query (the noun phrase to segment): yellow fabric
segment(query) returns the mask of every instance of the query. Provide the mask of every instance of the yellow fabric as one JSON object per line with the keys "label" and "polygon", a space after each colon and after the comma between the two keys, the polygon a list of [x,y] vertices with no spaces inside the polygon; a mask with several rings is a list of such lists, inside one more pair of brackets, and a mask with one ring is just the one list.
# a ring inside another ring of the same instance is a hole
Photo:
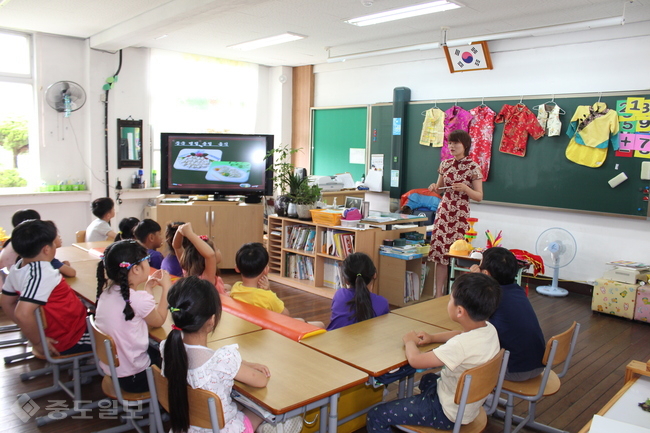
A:
{"label": "yellow fabric", "polygon": [[[583,141],[585,146],[592,147],[596,147],[601,146],[607,148],[607,141],[611,135],[616,135],[619,131],[618,115],[616,111],[610,109],[606,114],[595,119],[585,126],[581,131],[577,132]],[[580,121],[590,115],[590,106],[578,106],[570,122]],[[607,109],[606,103],[598,102],[593,105],[593,109],[599,113]]]}
{"label": "yellow fabric", "polygon": [[442,147],[444,138],[444,123],[445,115],[443,111],[437,108],[431,108],[425,112],[425,120],[424,120],[421,134],[420,143],[422,145],[434,147]]}
{"label": "yellow fabric", "polygon": [[606,148],[597,148],[585,146],[577,143],[573,137],[566,148],[565,154],[568,159],[577,164],[593,168],[598,168],[603,164],[606,158],[608,149]]}
{"label": "yellow fabric", "polygon": [[285,307],[283,301],[279,299],[275,293],[269,290],[244,286],[242,282],[236,282],[232,288],[230,294],[233,299],[253,305],[281,314]]}

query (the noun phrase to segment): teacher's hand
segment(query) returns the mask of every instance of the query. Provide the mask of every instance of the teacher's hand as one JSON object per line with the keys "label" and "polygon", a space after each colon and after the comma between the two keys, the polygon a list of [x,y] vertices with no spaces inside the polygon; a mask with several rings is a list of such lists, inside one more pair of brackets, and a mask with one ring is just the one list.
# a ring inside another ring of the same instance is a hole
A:
{"label": "teacher's hand", "polygon": [[469,189],[470,190],[472,189],[467,185],[463,183],[454,183],[452,186],[452,190],[458,192],[463,192],[468,193]]}
{"label": "teacher's hand", "polygon": [[428,190],[434,192],[438,193],[437,184],[435,183],[431,183],[433,184],[429,185]]}

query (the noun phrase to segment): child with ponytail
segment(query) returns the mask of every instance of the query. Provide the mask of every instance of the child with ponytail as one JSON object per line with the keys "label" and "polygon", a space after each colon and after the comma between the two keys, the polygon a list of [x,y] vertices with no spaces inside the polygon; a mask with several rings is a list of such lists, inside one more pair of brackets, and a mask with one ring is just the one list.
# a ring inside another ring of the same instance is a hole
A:
{"label": "child with ponytail", "polygon": [[332,309],[331,320],[327,330],[332,330],[346,326],[388,313],[390,308],[388,302],[384,297],[370,292],[369,287],[371,287],[376,277],[376,269],[370,257],[363,253],[352,253],[343,262],[343,274],[348,287],[343,287],[336,291],[332,301]]}
{"label": "child with ponytail", "polygon": [[218,270],[217,266],[221,261],[222,256],[220,250],[215,248],[213,243],[204,235],[200,236],[193,232],[191,223],[186,223],[178,227],[172,243],[175,253],[179,260],[183,272],[183,276],[195,276],[208,281],[214,285],[220,294],[227,294],[227,288],[222,279],[218,275]]}
{"label": "child with ponytail", "polygon": [[246,362],[241,357],[236,344],[224,346],[215,351],[207,347],[208,335],[216,329],[221,316],[221,300],[211,283],[196,276],[179,279],[168,292],[167,299],[173,322],[172,329],[165,341],[161,342],[160,349],[163,356],[163,374],[169,381],[168,392],[169,404],[174,410],[170,412],[171,428],[172,433],[191,433],[205,431],[189,424],[189,406],[186,386],[203,389],[214,392],[220,397],[225,425],[221,431],[225,433],[253,433],[262,422],[261,418],[246,408],[241,408],[231,399],[231,392],[235,380],[253,387],[266,387],[270,376],[269,369],[264,365]]}
{"label": "child with ponytail", "polygon": [[[120,385],[124,391],[136,393],[149,391],[145,371],[152,363],[160,366],[160,355],[157,347],[149,347],[148,326],[159,327],[164,324],[167,314],[167,293],[171,285],[171,279],[167,272],[159,270],[150,276],[149,257],[146,248],[134,240],[122,240],[109,245],[105,250],[103,259],[99,263],[97,269],[98,289],[97,293],[96,324],[99,329],[113,338],[121,364],[116,368]],[[162,295],[157,307],[151,289],[157,285],[162,286]],[[101,364],[103,371],[110,375],[108,366]],[[135,289],[144,282],[144,291]]]}

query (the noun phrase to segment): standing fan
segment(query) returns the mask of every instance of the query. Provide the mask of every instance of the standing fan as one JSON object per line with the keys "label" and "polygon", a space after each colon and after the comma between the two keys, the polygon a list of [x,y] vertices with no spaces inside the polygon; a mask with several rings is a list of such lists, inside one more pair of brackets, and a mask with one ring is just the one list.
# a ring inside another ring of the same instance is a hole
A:
{"label": "standing fan", "polygon": [[82,87],[77,83],[69,81],[59,81],[47,87],[45,96],[48,105],[58,112],[63,112],[65,117],[69,117],[71,112],[79,110],[86,103],[86,94]]}
{"label": "standing fan", "polygon": [[559,297],[568,296],[568,291],[562,288],[558,287],[558,281],[559,269],[566,266],[572,262],[575,257],[577,249],[577,245],[574,236],[568,231],[558,227],[554,227],[546,230],[541,233],[536,242],[536,254],[542,257],[545,264],[553,269],[553,277],[551,286],[540,286],[536,288],[538,293],[550,296]]}

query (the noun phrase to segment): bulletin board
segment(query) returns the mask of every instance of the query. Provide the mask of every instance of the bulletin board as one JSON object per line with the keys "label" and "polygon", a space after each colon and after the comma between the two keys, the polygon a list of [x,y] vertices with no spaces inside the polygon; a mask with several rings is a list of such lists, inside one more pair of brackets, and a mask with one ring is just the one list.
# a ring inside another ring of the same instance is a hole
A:
{"label": "bulletin board", "polygon": [[[570,139],[566,134],[571,119],[578,105],[591,105],[598,101],[599,94],[570,97],[555,98],[556,103],[567,113],[559,117],[562,122],[561,135],[552,137],[544,136],[536,141],[529,136],[526,155],[521,157],[499,152],[499,146],[503,132],[504,124],[496,124],[493,139],[491,164],[488,179],[483,185],[484,201],[508,204],[593,212],[644,218],[648,216],[648,205],[643,190],[650,185],[650,181],[640,179],[641,163],[650,160],[650,152],[643,153],[643,157],[617,157],[610,145],[605,162],[597,169],[576,164],[566,158],[565,151]],[[401,183],[402,193],[411,189],[426,187],[437,180],[437,171],[440,161],[440,149],[419,144],[425,110],[436,106],[444,111],[452,107],[455,102],[439,103],[431,102],[412,102],[407,106],[405,132],[406,144],[404,157],[406,161]],[[388,104],[371,105],[370,136],[371,153],[381,153],[390,158],[392,106]],[[615,110],[618,102],[634,96],[650,100],[649,94],[601,96],[600,100]],[[485,101],[497,114],[505,104],[514,105],[520,102],[520,98]],[[609,186],[608,180],[624,171],[629,178],[614,189]],[[532,108],[550,99],[525,99],[521,102],[535,113]],[[456,104],[467,110],[480,105],[481,101],[460,101]],[[384,190],[389,189],[385,179]]]}
{"label": "bulletin board", "polygon": [[360,181],[366,170],[366,157],[361,158],[360,149],[365,154],[367,143],[368,106],[360,106],[359,107],[329,108],[312,109],[312,162],[311,173],[315,175],[333,175],[338,173],[349,172],[355,181]]}

